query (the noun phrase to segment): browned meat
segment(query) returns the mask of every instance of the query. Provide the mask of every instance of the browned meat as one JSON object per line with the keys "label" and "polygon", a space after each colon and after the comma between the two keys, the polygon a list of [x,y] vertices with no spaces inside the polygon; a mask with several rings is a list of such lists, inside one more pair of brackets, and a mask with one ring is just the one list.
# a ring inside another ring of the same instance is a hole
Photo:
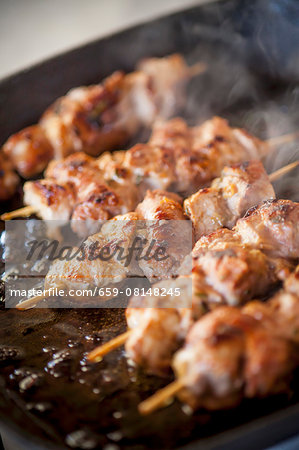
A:
{"label": "browned meat", "polygon": [[153,191],[147,191],[146,195],[144,199],[138,206],[136,210],[142,219],[147,220],[186,220],[186,216],[185,216],[181,205],[182,201],[181,197],[176,194],[165,191],[159,190],[155,190]]}
{"label": "browned meat", "polygon": [[[24,188],[25,193],[24,202],[38,208],[40,216],[44,219],[59,219],[66,220],[73,219],[72,227],[80,236],[85,236],[99,230],[101,225],[99,221],[108,219],[116,215],[125,213],[134,210],[139,200],[139,193],[137,188],[128,177],[122,177],[106,178],[105,172],[100,170],[94,159],[83,153],[78,152],[61,161],[52,161],[46,171],[47,179],[36,182],[26,182]],[[48,189],[57,190],[59,185],[62,191],[68,184],[68,192],[72,189],[72,202],[61,194],[54,203],[48,201]],[[58,206],[59,199],[63,200],[59,209]],[[47,185],[47,191],[39,187]],[[64,198],[67,203],[62,203]],[[117,172],[117,166],[114,171]],[[112,170],[109,175],[112,176]]]}
{"label": "browned meat", "polygon": [[299,254],[299,204],[288,200],[275,200],[268,201],[258,208],[254,208],[250,210],[244,219],[238,221],[235,228],[236,233],[241,236],[242,242],[246,246],[249,242],[251,246],[262,249],[269,254],[286,258],[292,258],[297,259]]}
{"label": "browned meat", "polygon": [[226,307],[219,308],[196,322],[188,334],[184,348],[175,354],[173,365],[177,375],[183,382],[185,388],[179,393],[179,397],[193,408],[203,407],[210,409],[217,409],[235,406],[242,398],[263,397],[289,390],[289,381],[293,371],[299,364],[298,350],[299,338],[299,314],[298,266],[296,270],[286,281],[282,290],[266,303],[256,301],[249,303],[241,309]]}
{"label": "browned meat", "polygon": [[175,194],[170,194],[163,191],[156,190],[154,191],[148,191],[143,202],[139,204],[136,211],[143,220],[143,228],[140,232],[140,237],[147,240],[144,250],[144,252],[149,251],[152,256],[155,252],[160,252],[160,258],[152,258],[148,261],[142,259],[139,264],[144,273],[150,280],[173,277],[178,274],[178,270],[183,260],[190,252],[192,248],[192,229],[187,222],[182,207],[180,203],[181,199]]}
{"label": "browned meat", "polygon": [[34,207],[39,213],[44,220],[51,220],[68,221],[72,213],[76,201],[72,185],[67,183],[61,184],[57,184],[55,180],[47,179],[32,181],[25,183],[24,188],[24,202]]}
{"label": "browned meat", "polygon": [[71,90],[64,96],[55,101],[43,114],[38,124],[27,128],[12,136],[4,146],[4,150],[10,158],[14,167],[23,177],[28,178],[41,172],[52,158],[59,159],[64,158],[77,151],[83,151],[91,155],[97,156],[104,151],[114,149],[121,146],[141,128],[150,126],[158,116],[166,119],[176,111],[180,105],[184,96],[185,84],[192,75],[183,58],[177,54],[162,58],[150,58],[140,63],[137,70],[127,75],[121,72],[115,72],[100,84],[75,88]]}
{"label": "browned meat", "polygon": [[185,347],[174,356],[173,366],[178,377],[184,381],[185,388],[179,394],[179,398],[186,402],[193,408],[203,407],[209,409],[220,409],[234,406],[244,397],[262,397],[286,390],[291,372],[298,363],[298,347],[282,333],[275,318],[269,319],[266,324],[241,310],[229,307],[223,307],[215,310],[198,321],[191,329],[187,337]]}
{"label": "browned meat", "polygon": [[73,88],[67,95],[59,99],[45,111],[41,119],[40,123],[52,145],[55,151],[55,158],[59,159],[67,156],[76,151],[84,151],[89,154],[93,155],[97,155],[103,151],[115,147],[124,143],[127,139],[129,135],[129,131],[124,128],[120,129],[115,126],[117,119],[117,105],[120,101],[120,96],[124,85],[125,75],[119,72],[115,72],[101,84],[84,87]]}
{"label": "browned meat", "polygon": [[148,189],[168,189],[173,190],[172,187],[176,180],[175,165],[175,155],[173,149],[168,149],[161,146],[157,146],[149,144],[138,144],[126,152],[124,162],[124,166],[131,169],[135,176],[137,182],[141,189],[145,190]]}
{"label": "browned meat", "polygon": [[[192,285],[189,278],[181,277],[175,280],[168,280],[155,284],[154,287],[159,289],[161,293],[166,293],[162,296],[149,295],[145,297],[132,298],[126,311],[126,317],[128,326],[132,331],[125,345],[127,356],[132,359],[135,363],[143,366],[148,372],[163,375],[169,373],[171,360],[174,353],[179,347],[183,341],[193,321],[192,312],[191,308],[184,308],[185,305],[192,302]],[[180,289],[180,296],[183,303],[182,307],[178,307],[178,299],[174,295],[174,288]]]}
{"label": "browned meat", "polygon": [[[45,289],[58,287],[60,289],[85,289],[91,286],[95,286],[99,287],[110,286],[118,283],[127,277],[131,270],[131,265],[126,266],[124,260],[117,259],[117,247],[120,246],[126,251],[131,244],[134,238],[136,230],[138,216],[134,213],[130,213],[125,215],[117,217],[103,225],[100,233],[94,234],[84,241],[84,253],[80,252],[80,258],[74,258],[70,260],[58,260],[53,263],[45,279]],[[104,261],[100,256],[100,253],[104,248],[112,254],[116,250],[116,256]]]}
{"label": "browned meat", "polygon": [[53,155],[53,149],[40,126],[34,125],[24,129],[17,133],[11,136],[3,146],[3,151],[11,161],[13,166],[22,177],[29,178],[43,171]]}
{"label": "browned meat", "polygon": [[214,180],[210,188],[205,188],[200,190],[185,200],[184,205],[185,211],[191,219],[195,230],[195,236],[197,241],[201,236],[211,233],[221,227],[232,228],[238,219],[243,216],[248,209],[265,200],[275,198],[275,193],[261,162],[252,160],[246,163],[242,163],[226,167],[222,170],[220,178]]}
{"label": "browned meat", "polygon": [[[188,311],[189,323],[184,322],[184,329],[186,333],[189,326],[209,309],[213,309],[222,304],[239,305],[245,303],[258,296],[264,296],[281,280],[285,279],[290,273],[294,266],[292,257],[285,259],[274,253],[270,255],[266,253],[261,249],[242,242],[242,237],[236,231],[237,226],[234,230],[221,229],[199,240],[193,250],[192,292],[188,294],[188,284],[184,297],[189,299],[191,306]],[[160,311],[155,311],[164,299],[160,297],[153,300],[149,296],[137,300],[151,306],[154,312],[134,308],[134,300],[129,306],[127,313],[128,318],[133,317],[132,322],[128,322],[130,328],[134,328],[126,347],[129,355],[133,360],[145,366],[147,370],[156,373],[165,372],[174,347],[183,339],[180,326],[181,312],[174,309],[168,314],[172,315],[169,320],[176,324],[171,332],[166,331],[168,325],[164,326],[162,319],[166,313],[161,312],[161,322],[159,323]],[[293,303],[289,298],[298,292],[299,277],[297,271],[284,282],[288,293],[287,297],[292,307]],[[161,340],[161,335],[165,335],[165,350],[157,348],[156,339]],[[187,278],[181,276],[172,282],[173,287],[186,283]],[[149,331],[147,324],[149,320],[154,320],[153,331]],[[260,217],[262,221],[264,205],[259,208],[261,212]],[[288,307],[287,298],[284,302],[284,308]],[[235,398],[229,394],[230,399],[235,403]],[[237,348],[243,350],[238,340]],[[294,207],[298,209],[299,205],[294,203]],[[240,219],[239,223],[248,219]],[[232,307],[228,311],[235,311]],[[146,334],[143,330],[146,325]],[[130,307],[135,309],[131,312]]]}
{"label": "browned meat", "polygon": [[[202,299],[205,303],[222,303],[235,306],[246,302],[252,298],[265,295],[269,289],[279,281],[279,274],[281,270],[281,266],[286,269],[290,266],[279,260],[276,265],[274,260],[270,260],[262,251],[238,246],[233,246],[224,250],[211,250],[200,256],[193,264],[193,273],[196,292],[201,295]],[[210,286],[213,289],[207,291],[206,286]]]}
{"label": "browned meat", "polygon": [[20,180],[17,174],[13,170],[11,163],[5,154],[0,153],[0,202],[9,199],[15,192]]}
{"label": "browned meat", "polygon": [[224,166],[255,159],[260,159],[268,153],[268,145],[243,130],[229,127],[227,121],[219,117],[215,117],[194,128],[188,128],[185,122],[181,119],[174,119],[168,122],[158,122],[155,126],[149,143],[153,146],[160,146],[169,150],[176,154],[174,155],[175,165],[175,176],[174,189],[176,192],[191,193],[211,182],[215,177],[219,176]]}
{"label": "browned meat", "polygon": [[[193,272],[195,288],[201,295],[206,303],[226,303],[234,306],[245,302],[254,297],[265,295],[271,286],[288,276],[298,256],[299,234],[296,230],[297,225],[296,220],[299,213],[299,204],[289,201],[280,200],[264,203],[247,216],[239,220],[233,230],[221,229],[202,238],[197,242],[193,250]],[[270,222],[274,217],[274,223]]]}

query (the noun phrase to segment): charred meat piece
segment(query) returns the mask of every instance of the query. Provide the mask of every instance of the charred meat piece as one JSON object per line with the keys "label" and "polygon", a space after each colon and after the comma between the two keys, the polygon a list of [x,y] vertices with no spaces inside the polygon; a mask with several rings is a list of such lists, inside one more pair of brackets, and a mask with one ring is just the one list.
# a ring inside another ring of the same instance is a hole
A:
{"label": "charred meat piece", "polygon": [[32,205],[35,209],[39,211],[40,216],[45,220],[57,220],[65,222],[70,219],[76,200],[74,193],[73,186],[68,183],[63,183],[59,184],[54,181],[56,180],[46,179],[41,179],[43,180],[31,181],[24,184],[24,200],[25,204]]}
{"label": "charred meat piece", "polygon": [[141,260],[139,264],[145,275],[152,281],[177,276],[179,268],[187,254],[192,250],[192,228],[187,225],[180,198],[177,194],[172,194],[158,190],[153,191],[148,191],[143,202],[138,205],[136,211],[143,220],[143,229],[138,231],[141,237],[146,243],[144,251],[149,250],[151,255],[155,254],[158,257],[153,257],[149,260]]}
{"label": "charred meat piece", "polygon": [[242,163],[231,166],[226,166],[221,173],[221,177],[214,180],[210,188],[205,188],[200,190],[184,201],[184,209],[192,221],[195,231],[195,236],[197,241],[201,236],[211,233],[221,227],[232,228],[238,219],[243,216],[248,209],[265,200],[275,198],[275,192],[265,171],[261,162],[252,160],[246,163]]}
{"label": "charred meat piece", "polygon": [[[72,218],[74,231],[83,237],[99,230],[101,220],[106,220],[114,216],[134,210],[139,200],[139,192],[135,185],[128,179],[119,178],[107,179],[104,171],[100,170],[94,159],[83,153],[79,152],[70,156],[64,160],[51,162],[46,172],[47,177],[43,180],[24,183],[24,190],[25,194],[24,201],[37,209],[42,219],[57,219],[66,221]],[[49,201],[49,191],[60,193],[55,200]],[[69,195],[71,191],[72,199],[67,198],[64,194],[66,187]],[[46,186],[48,190],[40,188]],[[59,208],[60,199],[62,203]]]}
{"label": "charred meat piece", "polygon": [[187,337],[185,347],[174,356],[173,367],[178,377],[184,381],[185,388],[179,392],[179,398],[190,405],[194,409],[201,407],[209,409],[219,409],[232,407],[239,403],[242,398],[263,397],[287,390],[288,383],[292,372],[298,363],[298,346],[279,329],[279,322],[271,315],[266,324],[256,319],[250,314],[231,307],[223,307],[215,310],[198,321],[191,329]]}
{"label": "charred meat piece", "polygon": [[[236,225],[232,230],[220,229],[209,235],[202,237],[196,244],[193,250],[193,272],[196,291],[202,294],[207,303],[225,303],[235,306],[254,297],[265,295],[271,286],[288,276],[298,258],[299,233],[297,231],[297,217],[299,213],[299,203],[283,200],[265,202],[243,218],[238,220]],[[272,217],[277,218],[278,222],[271,222]],[[211,288],[207,294],[207,286]]]}
{"label": "charred meat piece", "polygon": [[7,140],[3,147],[3,151],[11,161],[12,165],[23,178],[29,178],[43,171],[53,156],[53,149],[50,143],[41,127],[37,125],[28,127],[13,135]]}
{"label": "charred meat piece", "polygon": [[133,297],[130,301],[128,308],[126,310],[126,320],[131,333],[125,345],[127,356],[132,359],[135,363],[144,367],[148,372],[163,376],[170,372],[172,356],[182,343],[194,320],[191,308],[179,307],[177,297],[174,296],[174,288],[180,289],[180,295],[185,305],[192,302],[192,284],[187,277],[181,277],[174,280],[165,280],[153,286],[159,289],[162,295],[149,295],[145,297]]}
{"label": "charred meat piece", "polygon": [[[78,251],[78,256],[69,260],[58,260],[52,264],[45,280],[45,289],[57,287],[60,289],[85,289],[91,286],[103,287],[106,286],[111,286],[120,282],[130,273],[131,269],[130,265],[125,265],[125,261],[117,258],[117,253],[121,247],[125,253],[130,246],[134,238],[136,230],[138,216],[134,213],[130,213],[125,215],[119,216],[108,222],[102,227],[101,232],[93,235],[85,240]],[[105,260],[101,257],[101,252],[104,252]],[[108,253],[111,257],[107,258]]]}
{"label": "charred meat piece", "polygon": [[245,218],[238,221],[235,227],[235,231],[240,235],[243,244],[249,244],[256,248],[260,248],[269,254],[285,258],[289,258],[298,259],[299,251],[299,204],[288,200],[271,200],[266,202],[260,207],[249,210]]}
{"label": "charred meat piece", "polygon": [[240,310],[232,307],[221,307],[197,321],[188,334],[184,348],[177,352],[174,358],[173,366],[177,375],[183,382],[185,387],[179,394],[179,398],[186,402],[193,408],[221,409],[235,406],[242,398],[263,397],[289,390],[289,383],[293,370],[299,365],[298,350],[299,339],[298,326],[298,315],[299,301],[298,290],[293,293],[293,283],[297,284],[297,269],[286,281],[283,289],[267,303],[262,303],[257,301],[249,303]]}
{"label": "charred meat piece", "polygon": [[176,119],[166,122],[158,122],[155,126],[150,141],[151,146],[159,146],[172,151],[174,154],[175,168],[175,175],[174,190],[181,193],[190,194],[198,189],[207,185],[216,177],[220,175],[224,166],[251,160],[257,160],[263,158],[268,152],[268,145],[248,133],[244,130],[230,127],[225,119],[218,117],[213,117],[212,119],[205,122],[201,125],[189,128],[185,122],[181,119]]}
{"label": "charred meat piece", "polygon": [[15,192],[18,186],[20,181],[18,175],[14,171],[12,165],[10,161],[4,153],[0,153],[0,201],[4,201],[10,198]]}
{"label": "charred meat piece", "polygon": [[141,127],[149,127],[158,116],[166,118],[175,113],[179,107],[184,96],[185,85],[188,79],[188,67],[181,55],[176,54],[161,58],[150,58],[140,63],[137,70],[127,75],[121,72],[115,72],[99,84],[71,89],[66,95],[58,99],[45,111],[37,125],[30,126],[11,136],[4,145],[3,150],[10,159],[15,169],[26,179],[42,172],[52,158],[61,159],[66,157],[75,152],[83,151],[91,155],[96,156],[107,150],[112,150],[125,144],[129,138],[135,135]]}

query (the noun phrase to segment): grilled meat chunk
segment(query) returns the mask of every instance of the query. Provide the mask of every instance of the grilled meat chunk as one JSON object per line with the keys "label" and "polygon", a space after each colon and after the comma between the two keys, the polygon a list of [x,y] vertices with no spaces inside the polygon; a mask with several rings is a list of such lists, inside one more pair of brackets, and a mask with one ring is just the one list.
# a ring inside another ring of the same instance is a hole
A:
{"label": "grilled meat chunk", "polygon": [[0,201],[4,201],[8,199],[15,193],[20,181],[18,175],[14,171],[12,165],[10,161],[4,153],[0,153]]}
{"label": "grilled meat chunk", "polygon": [[24,178],[29,178],[43,171],[53,156],[53,149],[41,127],[37,125],[33,125],[28,127],[13,135],[7,140],[3,147],[4,152],[10,160],[13,166],[20,175]]}
{"label": "grilled meat chunk", "polygon": [[[288,276],[298,258],[299,234],[296,230],[299,211],[299,203],[283,200],[277,200],[264,203],[256,208],[243,218],[238,220],[236,225],[232,230],[220,229],[209,235],[201,238],[193,248],[193,273],[196,292],[200,293],[207,303],[226,303],[235,306],[254,297],[265,295],[271,286]],[[274,217],[275,221],[271,223]]]}
{"label": "grilled meat chunk", "polygon": [[245,218],[237,222],[235,230],[241,237],[243,245],[249,243],[251,246],[262,249],[269,254],[285,258],[289,258],[298,259],[299,251],[299,204],[288,200],[271,200],[266,202],[260,207],[249,210]]}
{"label": "grilled meat chunk", "polygon": [[[160,375],[164,375],[169,373],[171,360],[173,353],[177,350],[184,339],[193,321],[192,309],[184,306],[192,303],[192,284],[190,279],[186,277],[181,277],[174,280],[165,280],[153,286],[159,289],[160,295],[149,295],[142,297],[132,297],[126,312],[126,318],[128,326],[132,331],[125,345],[127,355],[136,363],[142,365],[148,372]],[[174,288],[179,289],[180,295],[179,301],[174,295]],[[181,307],[177,307],[180,301],[182,301]]]}
{"label": "grilled meat chunk", "polygon": [[290,379],[293,371],[299,364],[298,350],[299,340],[299,316],[298,265],[296,271],[289,276],[285,282],[282,290],[266,303],[255,301],[249,303],[240,310],[232,307],[221,307],[197,321],[188,334],[185,346],[174,356],[173,367],[178,377],[183,381],[185,388],[179,393],[179,397],[193,408],[221,409],[235,406],[242,398],[263,397],[281,392],[288,391]]}
{"label": "grilled meat chunk", "polygon": [[[130,246],[135,236],[138,216],[134,213],[131,213],[116,217],[112,220],[104,224],[100,232],[91,236],[83,242],[77,257],[70,260],[58,260],[52,264],[45,280],[45,289],[56,287],[60,289],[86,289],[92,285],[99,287],[110,286],[123,280],[130,273],[131,269],[130,265],[126,265],[124,260],[120,260],[117,256],[120,248],[124,249],[125,253]],[[106,256],[111,255],[110,259]],[[105,259],[100,255],[104,255]]]}
{"label": "grilled meat chunk", "polygon": [[44,220],[56,220],[64,222],[68,221],[72,213],[76,200],[72,185],[68,183],[63,183],[59,184],[54,181],[56,180],[46,179],[41,179],[43,180],[31,181],[24,184],[24,202],[34,207],[39,213]]}
{"label": "grilled meat chunk", "polygon": [[285,337],[274,317],[269,318],[266,325],[244,311],[230,307],[223,307],[215,310],[198,321],[191,329],[187,337],[185,347],[174,356],[173,367],[178,377],[184,381],[185,388],[179,392],[179,398],[194,408],[218,409],[232,407],[239,403],[243,397],[263,397],[286,390],[290,375],[298,363],[298,348],[294,342]]}
{"label": "grilled meat chunk", "polygon": [[201,236],[211,233],[221,227],[232,228],[238,219],[243,216],[248,209],[263,201],[275,198],[275,193],[261,162],[253,160],[245,163],[236,164],[232,166],[226,166],[221,173],[221,177],[214,180],[210,188],[205,188],[200,190],[184,201],[184,208],[187,214],[191,218],[195,231],[195,236],[197,241]]}
{"label": "grilled meat chunk", "polygon": [[149,251],[151,255],[157,255],[157,257],[152,257],[148,260],[141,259],[139,264],[144,273],[151,281],[159,279],[172,277],[178,275],[178,270],[183,260],[192,248],[192,228],[186,220],[181,203],[181,199],[177,194],[172,194],[159,190],[148,191],[143,202],[138,205],[136,211],[143,220],[143,229],[139,231],[141,238],[146,240],[144,252]]}
{"label": "grilled meat chunk", "polygon": [[267,144],[252,136],[244,130],[229,127],[227,121],[219,117],[213,117],[212,119],[205,122],[201,125],[191,128],[187,127],[186,123],[181,119],[174,119],[167,122],[158,122],[154,127],[150,142],[151,146],[162,147],[174,153],[175,169],[175,174],[174,191],[188,194],[192,193],[198,189],[207,185],[211,180],[220,175],[224,166],[251,160],[256,160],[260,159],[268,153],[268,148]]}

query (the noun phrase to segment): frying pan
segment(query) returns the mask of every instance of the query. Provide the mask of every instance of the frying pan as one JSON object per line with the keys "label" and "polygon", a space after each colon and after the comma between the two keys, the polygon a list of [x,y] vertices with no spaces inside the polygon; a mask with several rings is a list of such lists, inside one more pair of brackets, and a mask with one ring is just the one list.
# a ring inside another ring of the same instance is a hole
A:
{"label": "frying pan", "polygon": [[[168,407],[144,418],[139,416],[136,408],[139,402],[171,380],[149,376],[127,362],[122,348],[106,356],[103,361],[94,365],[87,365],[84,355],[96,345],[105,341],[125,330],[124,311],[120,309],[99,309],[31,310],[27,311],[5,310],[3,305],[1,313],[0,344],[0,409],[1,431],[13,444],[13,448],[43,449],[48,448],[103,448],[107,450],[158,448],[207,448],[236,449],[263,448],[298,433],[299,395],[298,377],[295,373],[290,393],[262,400],[245,401],[233,410],[210,413],[202,410],[193,415],[177,401]],[[215,114],[227,117],[234,126],[244,126],[261,137],[294,131],[299,119],[299,6],[296,0],[241,1],[230,0],[199,6],[146,23],[94,42],[46,61],[0,82],[0,136],[3,141],[12,133],[36,121],[46,107],[72,87],[97,82],[116,69],[132,70],[137,61],[147,56],[160,56],[181,51],[189,63],[204,61],[209,65],[207,72],[191,81],[188,87],[186,106],[181,113],[191,125]],[[278,196],[298,200],[298,171],[275,185]],[[277,152],[267,163],[268,170],[298,157],[296,144]],[[18,195],[8,204],[1,205],[3,210],[18,206],[22,198]]]}

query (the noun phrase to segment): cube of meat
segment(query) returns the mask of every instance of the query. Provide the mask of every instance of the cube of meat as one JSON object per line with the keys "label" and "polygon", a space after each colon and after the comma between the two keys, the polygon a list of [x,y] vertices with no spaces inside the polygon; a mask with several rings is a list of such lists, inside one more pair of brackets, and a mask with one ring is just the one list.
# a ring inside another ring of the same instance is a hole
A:
{"label": "cube of meat", "polygon": [[192,192],[208,183],[210,175],[206,173],[210,171],[200,151],[195,151],[193,137],[192,133],[194,129],[188,127],[185,121],[179,118],[175,118],[166,122],[162,120],[155,122],[149,144],[153,147],[159,147],[163,149],[164,160],[173,161],[172,166],[172,184],[175,191],[183,194]]}
{"label": "cube of meat", "polygon": [[[95,160],[81,151],[77,153],[73,154],[63,160],[53,161],[49,164],[45,173],[46,178],[51,178],[56,180],[57,182],[62,183],[68,182],[73,184],[76,189],[81,196],[89,189],[89,185],[93,182],[99,182],[99,171],[95,165]],[[82,195],[81,192],[85,192]]]}
{"label": "cube of meat", "polygon": [[275,319],[269,320],[266,326],[260,321],[238,309],[227,307],[223,307],[215,310],[198,321],[191,329],[187,337],[185,347],[176,353],[173,363],[174,371],[184,383],[185,388],[179,392],[179,398],[194,408],[203,407],[209,409],[229,408],[238,404],[243,397],[263,397],[267,395],[285,391],[291,373],[298,362],[298,353],[294,343],[283,336]]}
{"label": "cube of meat", "polygon": [[[83,242],[80,253],[74,258],[70,260],[56,261],[52,264],[45,280],[45,288],[74,289],[86,289],[92,285],[99,287],[110,286],[118,283],[125,279],[131,273],[131,265],[125,265],[125,260],[121,260],[117,257],[120,247],[126,254],[134,238],[136,229],[138,216],[134,213],[130,213],[122,216],[117,217],[105,224],[100,232],[91,236]],[[136,271],[133,265],[132,270]]]}
{"label": "cube of meat", "polygon": [[136,210],[142,219],[147,220],[186,220],[181,204],[182,204],[182,198],[177,194],[161,190],[155,190],[153,191],[147,191],[144,199],[138,206]]}
{"label": "cube of meat", "polygon": [[22,177],[29,178],[38,173],[41,173],[53,156],[53,149],[42,128],[38,125],[34,125],[26,128],[17,133],[13,134],[6,142],[3,147],[3,151],[9,158],[15,168]]}
{"label": "cube of meat", "polygon": [[119,184],[115,181],[111,180],[108,187],[107,183],[99,184],[99,182],[90,184],[85,195],[81,194],[77,200],[82,200],[75,207],[72,216],[72,229],[80,236],[84,237],[98,231],[101,227],[101,221],[109,219],[117,215],[126,213],[135,209],[139,199],[139,194],[134,185],[130,183],[126,184]]}
{"label": "cube of meat", "polygon": [[254,247],[263,249],[266,252],[281,258],[297,259],[299,254],[299,204],[288,200],[274,200],[266,202],[258,208],[252,208],[243,219],[239,220],[235,226],[235,230],[241,237],[242,241],[245,245],[249,244]]}
{"label": "cube of meat", "polygon": [[226,226],[230,227],[234,226],[238,218],[244,215],[245,212],[252,207],[264,201],[276,198],[275,197],[275,192],[267,174],[261,162],[256,160],[236,164],[232,166],[226,166],[222,171],[220,179],[216,179],[212,184],[212,189],[221,190],[224,201],[225,200],[232,217],[231,221]]}
{"label": "cube of meat", "polygon": [[154,285],[161,292],[166,292],[165,296],[152,296],[132,298],[126,311],[126,318],[128,326],[132,331],[125,345],[127,356],[133,360],[136,364],[141,364],[148,372],[160,375],[164,375],[169,373],[171,360],[172,356],[179,346],[185,337],[193,321],[192,311],[191,308],[183,308],[177,307],[177,299],[173,296],[167,293],[172,289],[176,288],[180,290],[180,294],[184,302],[192,302],[192,286],[190,279],[181,277],[174,280],[170,280],[161,282]]}
{"label": "cube of meat", "polygon": [[[148,191],[143,202],[138,205],[136,211],[144,221],[144,228],[141,233],[142,237],[147,240],[144,250],[145,253],[148,249],[151,256],[149,260],[141,259],[139,264],[145,275],[151,280],[171,277],[175,276],[184,258],[192,250],[192,229],[187,222],[182,207],[179,203],[180,199],[176,194],[172,194],[162,191],[156,190],[152,192]],[[157,252],[161,252],[159,258],[153,256]]]}
{"label": "cube of meat", "polygon": [[211,180],[220,175],[221,171],[225,165],[229,165],[253,159],[260,159],[268,153],[268,146],[263,142],[253,136],[242,130],[229,127],[227,121],[218,117],[213,118],[196,127],[189,128],[182,119],[174,119],[167,122],[157,122],[154,127],[153,131],[149,144],[152,146],[161,146],[169,150],[174,154],[176,178],[174,188],[175,192],[182,192],[188,194],[192,193],[198,189],[206,186]]}
{"label": "cube of meat", "polygon": [[55,180],[47,179],[41,179],[43,180],[29,181],[24,184],[24,203],[33,206],[34,208],[44,220],[56,220],[66,222],[70,219],[75,203],[75,197],[72,185],[67,183],[63,184],[58,184]]}
{"label": "cube of meat", "polygon": [[[252,298],[265,295],[269,289],[279,281],[279,272],[283,269],[290,267],[286,264],[283,265],[281,260],[277,261],[268,258],[264,253],[259,250],[247,248],[243,248],[240,246],[234,246],[221,250],[209,250],[193,261],[193,275],[195,279],[195,287],[197,292],[202,295],[202,299],[207,303],[218,303],[220,298],[222,303],[236,306],[246,302]],[[211,286],[216,293],[210,292],[202,288],[202,284]]]}
{"label": "cube of meat", "polygon": [[195,230],[195,234],[197,241],[203,234],[208,234],[216,230],[220,227],[232,228],[236,222],[248,209],[265,200],[275,198],[275,192],[265,171],[261,162],[255,160],[248,162],[225,167],[221,173],[221,177],[213,181],[211,188],[202,189],[185,200],[184,205],[185,210],[191,219]]}
{"label": "cube of meat", "polygon": [[20,181],[18,176],[13,170],[11,162],[2,151],[0,154],[0,201],[4,201],[10,198],[15,192],[18,185]]}
{"label": "cube of meat", "polygon": [[148,189],[170,189],[173,184],[176,180],[175,165],[175,155],[173,151],[164,147],[145,144],[137,144],[126,152],[124,163],[124,167],[130,169],[135,175],[136,182],[144,193]]}
{"label": "cube of meat", "polygon": [[292,259],[290,260],[276,256],[268,255],[261,249],[249,245],[244,245],[241,237],[234,230],[220,229],[215,232],[207,236],[200,239],[196,244],[192,252],[193,258],[193,272],[195,290],[197,294],[201,296],[204,303],[213,305],[213,303],[223,303],[235,306],[247,301],[255,297],[266,295],[270,288],[288,276],[293,267]]}
{"label": "cube of meat", "polygon": [[[149,58],[145,59],[138,64],[137,69],[148,76],[147,89],[147,96],[150,96],[155,107],[152,117],[150,114],[144,115],[145,124],[150,125],[154,120],[157,115],[164,118],[168,118],[181,108],[184,103],[184,89],[188,76],[188,67],[180,54],[174,54],[167,57],[161,58]],[[139,96],[135,99],[138,103]],[[141,98],[147,97],[145,95]]]}
{"label": "cube of meat", "polygon": [[184,202],[184,210],[191,220],[194,228],[196,241],[203,236],[211,233],[219,228],[224,227],[230,219],[230,211],[220,192],[216,189],[208,188],[203,188],[188,198]]}
{"label": "cube of meat", "polygon": [[125,128],[120,129],[113,125],[118,119],[116,107],[119,100],[124,80],[124,74],[119,72],[115,72],[101,84],[72,89],[66,96],[59,99],[51,106],[46,110],[41,119],[40,123],[43,128],[55,151],[55,158],[60,159],[65,157],[76,151],[84,151],[89,154],[94,155],[98,155],[104,150],[117,147],[125,142],[128,137],[128,134]]}

